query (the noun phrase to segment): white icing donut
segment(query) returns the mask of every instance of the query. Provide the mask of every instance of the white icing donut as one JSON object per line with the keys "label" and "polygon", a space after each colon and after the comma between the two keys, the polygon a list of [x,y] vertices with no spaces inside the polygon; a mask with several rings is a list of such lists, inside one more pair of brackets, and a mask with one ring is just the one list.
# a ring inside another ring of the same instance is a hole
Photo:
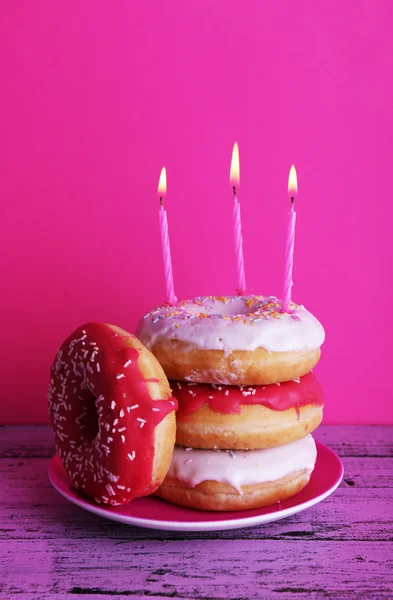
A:
{"label": "white icing donut", "polygon": [[253,296],[213,297],[208,296],[181,302],[174,306],[164,305],[146,315],[139,324],[136,335],[156,357],[170,379],[207,383],[219,383],[231,385],[260,385],[286,381],[305,375],[317,364],[320,356],[320,346],[324,340],[323,326],[304,307],[291,304],[291,311],[287,313],[282,310],[280,302],[274,297]]}
{"label": "white icing donut", "polygon": [[280,302],[276,297],[252,296],[213,297],[206,296],[197,298],[193,301],[185,300],[174,306],[164,305],[147,314],[139,325],[137,334],[142,340],[147,339],[151,347],[160,338],[173,339],[191,343],[196,348],[207,350],[221,350],[228,354],[235,350],[252,351],[260,347],[270,352],[295,352],[305,350],[317,350],[325,340],[324,330],[320,322],[302,306],[291,304],[292,314],[282,311]]}
{"label": "white icing donut", "polygon": [[235,451],[222,451],[191,449],[176,447],[170,469],[163,483],[154,494],[173,503],[203,510],[223,511],[228,510],[244,510],[266,506],[288,499],[302,490],[308,483],[316,461],[316,448],[313,437],[309,435],[301,440],[281,446],[263,450]]}
{"label": "white icing donut", "polygon": [[276,481],[296,471],[305,470],[311,473],[314,468],[316,459],[316,446],[313,438],[311,434],[293,443],[262,450],[234,451],[195,449],[190,450],[176,445],[167,477],[186,482],[190,487],[194,487],[204,481],[215,481],[228,484],[242,495],[242,486]]}

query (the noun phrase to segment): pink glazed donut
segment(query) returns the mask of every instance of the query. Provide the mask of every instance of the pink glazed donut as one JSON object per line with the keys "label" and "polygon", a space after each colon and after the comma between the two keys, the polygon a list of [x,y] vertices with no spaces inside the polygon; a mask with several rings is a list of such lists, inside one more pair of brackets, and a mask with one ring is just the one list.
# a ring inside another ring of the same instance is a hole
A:
{"label": "pink glazed donut", "polygon": [[184,300],[175,305],[163,305],[148,313],[139,323],[136,335],[156,357],[162,366],[168,378],[193,382],[232,385],[262,385],[287,381],[303,376],[317,364],[320,356],[320,347],[324,341],[324,329],[318,320],[302,306],[291,303],[290,312],[283,311],[281,303],[275,296],[231,296],[225,297],[205,296],[190,300]]}

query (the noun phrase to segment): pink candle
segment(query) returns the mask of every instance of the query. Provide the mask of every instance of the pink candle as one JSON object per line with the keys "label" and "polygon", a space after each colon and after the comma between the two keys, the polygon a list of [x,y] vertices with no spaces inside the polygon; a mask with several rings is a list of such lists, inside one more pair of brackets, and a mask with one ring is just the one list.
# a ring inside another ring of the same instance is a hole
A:
{"label": "pink candle", "polygon": [[164,263],[165,282],[166,288],[167,302],[174,305],[177,301],[174,291],[174,286],[172,264],[168,228],[168,223],[166,210],[164,209],[163,202],[166,192],[166,170],[163,166],[160,176],[158,191],[160,198],[159,222],[161,235],[163,259]]}
{"label": "pink candle", "polygon": [[241,224],[241,217],[240,204],[238,200],[236,189],[240,182],[239,148],[237,143],[235,142],[233,149],[230,172],[230,182],[233,188],[233,193],[234,205],[233,212],[234,234],[237,272],[237,290],[239,295],[246,293],[246,284],[244,264],[243,245],[243,240]]}
{"label": "pink candle", "polygon": [[294,247],[295,235],[296,213],[294,207],[294,201],[297,190],[297,179],[295,167],[293,165],[290,170],[288,185],[288,192],[291,199],[291,208],[288,214],[288,221],[286,243],[284,280],[283,301],[282,306],[284,311],[290,312],[291,290],[293,283],[292,277],[293,269]]}

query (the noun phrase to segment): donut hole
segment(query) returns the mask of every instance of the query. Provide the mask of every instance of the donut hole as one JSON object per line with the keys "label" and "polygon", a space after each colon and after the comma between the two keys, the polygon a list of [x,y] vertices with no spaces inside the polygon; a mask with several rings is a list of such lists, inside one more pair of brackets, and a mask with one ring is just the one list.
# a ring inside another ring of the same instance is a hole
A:
{"label": "donut hole", "polygon": [[96,402],[97,398],[89,389],[85,389],[80,397],[82,398],[81,405],[81,410],[79,419],[78,419],[80,428],[81,438],[84,443],[91,443],[95,439],[99,431],[99,416],[97,411]]}

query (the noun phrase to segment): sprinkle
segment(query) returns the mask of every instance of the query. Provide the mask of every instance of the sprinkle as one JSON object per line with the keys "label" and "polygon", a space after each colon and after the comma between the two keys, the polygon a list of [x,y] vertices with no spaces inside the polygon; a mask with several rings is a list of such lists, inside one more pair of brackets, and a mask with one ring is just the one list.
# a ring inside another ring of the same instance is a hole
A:
{"label": "sprinkle", "polygon": [[281,384],[277,382],[276,385],[278,386],[282,385]]}
{"label": "sprinkle", "polygon": [[236,457],[233,451],[232,450],[228,450],[228,452],[232,459],[236,458]]}
{"label": "sprinkle", "polygon": [[97,372],[100,372],[100,367],[99,363],[96,363],[96,368]]}
{"label": "sprinkle", "polygon": [[113,422],[113,427],[114,427],[118,424],[119,420],[117,419],[116,418]]}
{"label": "sprinkle", "polygon": [[152,410],[152,411],[157,412],[159,412],[160,409],[158,408],[153,407]]}
{"label": "sprinkle", "polygon": [[116,487],[121,490],[125,490],[125,486],[119,485],[116,486]]}
{"label": "sprinkle", "polygon": [[188,447],[184,449],[186,450],[184,451],[188,452],[193,450],[193,448],[192,447]]}
{"label": "sprinkle", "polygon": [[115,492],[113,488],[110,484],[108,484],[105,486],[109,494],[113,496],[114,494],[115,496]]}
{"label": "sprinkle", "polygon": [[225,396],[228,396],[229,392],[229,391],[227,388],[224,393]]}
{"label": "sprinkle", "polygon": [[131,454],[127,454],[127,456],[129,459],[129,460],[133,461],[135,458],[135,451],[133,450]]}
{"label": "sprinkle", "polygon": [[193,391],[192,390],[188,390],[188,392],[191,396],[195,397],[196,395],[197,394]]}
{"label": "sprinkle", "polygon": [[122,378],[125,378],[125,376],[122,372],[121,374],[116,375],[116,379],[118,380]]}
{"label": "sprinkle", "polygon": [[112,410],[114,410],[116,405],[115,401],[112,401],[110,406]]}
{"label": "sprinkle", "polygon": [[182,387],[180,383],[181,382],[176,382],[178,389],[181,389]]}
{"label": "sprinkle", "polygon": [[214,399],[214,396],[209,395],[208,398],[209,399]]}
{"label": "sprinkle", "polygon": [[121,440],[124,444],[125,442],[125,436],[123,435],[121,435]]}
{"label": "sprinkle", "polygon": [[140,405],[137,404],[133,405],[129,407],[127,407],[128,412],[130,412],[132,410],[139,408],[139,406]]}
{"label": "sprinkle", "polygon": [[123,418],[125,414],[123,409],[121,409],[119,414],[120,418]]}
{"label": "sprinkle", "polygon": [[189,460],[185,461],[185,464],[188,464],[192,462],[192,459],[187,459]]}
{"label": "sprinkle", "polygon": [[113,438],[112,437],[108,437],[107,439],[107,443],[109,443],[113,441]]}
{"label": "sprinkle", "polygon": [[130,358],[123,366],[123,368],[127,368],[131,363],[132,362]]}
{"label": "sprinkle", "polygon": [[118,431],[119,432],[125,431],[126,429],[126,427],[121,427],[123,428],[119,428]]}
{"label": "sprinkle", "polygon": [[141,418],[139,416],[136,420],[141,423],[140,428],[142,428],[146,422],[147,421]]}
{"label": "sprinkle", "polygon": [[186,385],[190,386],[194,386],[199,385],[195,382],[191,382]]}

